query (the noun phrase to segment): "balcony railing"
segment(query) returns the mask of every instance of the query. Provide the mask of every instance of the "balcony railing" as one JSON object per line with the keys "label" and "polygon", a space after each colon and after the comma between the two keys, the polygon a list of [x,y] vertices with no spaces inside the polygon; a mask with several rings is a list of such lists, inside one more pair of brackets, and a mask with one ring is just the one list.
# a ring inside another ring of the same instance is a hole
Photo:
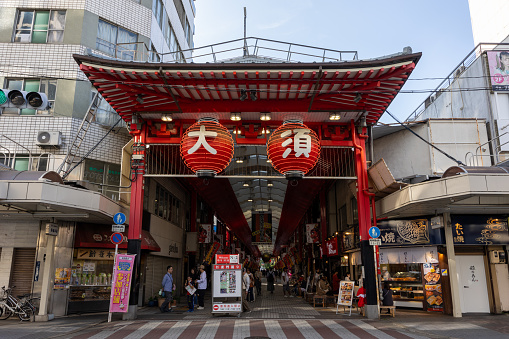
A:
{"label": "balcony railing", "polygon": [[163,62],[167,63],[172,62],[178,63],[187,62],[211,63],[224,62],[242,62],[243,58],[247,63],[258,59],[264,62],[333,62],[358,60],[358,51],[343,51],[290,43],[267,39],[251,37],[248,37],[195,48],[164,53],[159,53],[152,51],[142,42],[124,43],[117,44],[114,49],[110,46],[111,52],[109,55],[117,59],[139,62]]}

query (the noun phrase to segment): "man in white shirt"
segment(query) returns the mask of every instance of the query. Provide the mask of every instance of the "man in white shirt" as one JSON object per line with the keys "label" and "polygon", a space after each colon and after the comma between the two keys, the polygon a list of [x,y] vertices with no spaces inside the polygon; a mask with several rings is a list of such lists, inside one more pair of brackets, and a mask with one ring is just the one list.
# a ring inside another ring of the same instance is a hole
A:
{"label": "man in white shirt", "polygon": [[196,281],[197,285],[198,300],[199,308],[198,306],[197,310],[204,309],[204,298],[205,292],[207,288],[207,276],[206,274],[204,265],[200,265],[200,278]]}
{"label": "man in white shirt", "polygon": [[[286,268],[284,268],[284,270],[281,276],[283,287],[283,291],[284,297],[286,297],[290,296],[289,282],[289,278],[288,269]],[[288,292],[288,296],[287,294]]]}

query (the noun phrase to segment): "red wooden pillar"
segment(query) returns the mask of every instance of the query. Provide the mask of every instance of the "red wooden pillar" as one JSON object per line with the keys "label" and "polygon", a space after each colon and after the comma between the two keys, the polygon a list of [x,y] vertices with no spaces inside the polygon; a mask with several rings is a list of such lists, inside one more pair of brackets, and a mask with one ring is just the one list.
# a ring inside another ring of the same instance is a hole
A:
{"label": "red wooden pillar", "polygon": [[131,190],[130,211],[127,251],[130,254],[136,254],[132,275],[131,288],[129,304],[130,306],[129,313],[136,317],[136,310],[131,314],[131,307],[135,309],[138,302],[138,298],[140,282],[141,254],[141,241],[142,229],[143,209],[144,187],[145,161],[145,136],[146,126],[142,125],[140,130],[136,129],[132,132],[134,135],[134,140],[132,156],[132,163],[133,169]]}
{"label": "red wooden pillar", "polygon": [[[366,291],[366,315],[370,318],[374,317],[375,307],[378,316],[376,275],[373,246],[369,245],[369,240],[368,231],[371,226],[370,205],[370,197],[367,172],[365,141],[367,138],[365,127],[355,126],[353,120],[351,123],[352,141],[355,148],[355,167],[357,179],[357,194],[358,214],[359,230],[361,241],[361,255],[365,273],[364,284]],[[357,128],[361,129],[359,132]]]}

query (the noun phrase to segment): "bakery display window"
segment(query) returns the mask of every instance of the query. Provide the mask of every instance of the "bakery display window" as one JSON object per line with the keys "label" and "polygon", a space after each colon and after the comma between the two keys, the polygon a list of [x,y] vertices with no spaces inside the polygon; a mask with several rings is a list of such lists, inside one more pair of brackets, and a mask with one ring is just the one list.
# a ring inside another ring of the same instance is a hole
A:
{"label": "bakery display window", "polygon": [[422,264],[416,263],[409,264],[385,264],[381,265],[382,277],[382,283],[387,282],[393,293],[393,298],[395,306],[399,306],[419,308],[423,309],[424,293],[422,275]]}

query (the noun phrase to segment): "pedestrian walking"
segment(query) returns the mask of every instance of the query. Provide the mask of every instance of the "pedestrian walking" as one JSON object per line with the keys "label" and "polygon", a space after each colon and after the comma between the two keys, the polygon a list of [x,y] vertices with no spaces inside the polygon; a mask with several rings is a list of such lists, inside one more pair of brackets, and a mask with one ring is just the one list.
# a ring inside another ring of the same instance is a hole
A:
{"label": "pedestrian walking", "polygon": [[[288,269],[285,267],[283,272],[281,276],[282,283],[283,287],[283,291],[284,297],[286,297],[290,296],[289,279]],[[288,296],[287,294],[288,292]]]}
{"label": "pedestrian walking", "polygon": [[249,276],[250,282],[248,290],[248,298],[247,298],[249,302],[254,302],[254,295],[253,291],[255,282],[255,280],[254,276],[248,267],[247,272]]}
{"label": "pedestrian walking", "polygon": [[198,294],[198,302],[199,306],[197,309],[199,310],[204,309],[204,300],[205,294],[207,287],[207,276],[206,274],[204,265],[200,265],[200,278],[196,281],[198,290],[197,292]]}
{"label": "pedestrian walking", "polygon": [[271,270],[266,273],[267,283],[267,291],[268,291],[272,294],[273,294],[274,288],[274,279],[275,279],[273,270]]}
{"label": "pedestrian walking", "polygon": [[255,284],[257,292],[257,296],[261,296],[262,295],[261,290],[262,276],[262,272],[259,270],[258,269],[255,273]]}
{"label": "pedestrian walking", "polygon": [[171,265],[167,267],[167,272],[163,278],[162,283],[162,289],[164,292],[165,300],[162,305],[161,304],[160,310],[162,313],[167,312],[172,312],[171,303],[173,298],[172,294],[176,287],[173,281],[172,272],[173,272],[173,268]]}

